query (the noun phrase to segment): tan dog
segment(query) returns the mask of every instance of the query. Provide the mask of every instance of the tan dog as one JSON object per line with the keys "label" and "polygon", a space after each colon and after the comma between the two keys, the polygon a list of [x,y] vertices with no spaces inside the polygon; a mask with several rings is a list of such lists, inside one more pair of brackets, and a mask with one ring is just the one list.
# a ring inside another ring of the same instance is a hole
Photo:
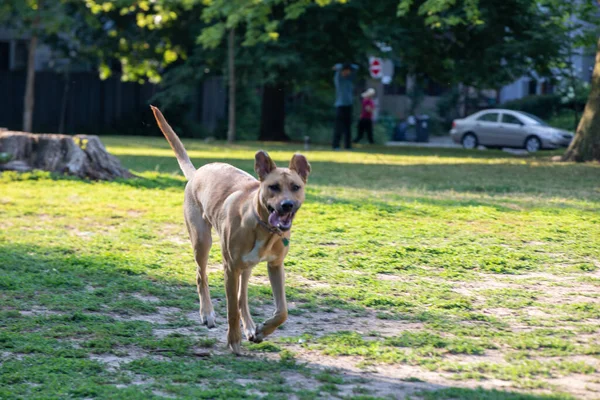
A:
{"label": "tan dog", "polygon": [[[258,151],[255,156],[255,168],[259,181],[247,173],[228,164],[222,163],[207,164],[196,170],[180,140],[166,121],[158,108],[151,106],[159,126],[175,153],[181,169],[188,180],[185,190],[184,209],[185,220],[192,244],[197,265],[197,284],[200,301],[200,320],[210,328],[215,326],[215,316],[208,287],[206,268],[212,242],[211,229],[215,228],[220,237],[224,267],[227,304],[228,328],[227,340],[230,348],[236,355],[241,353],[241,341],[240,316],[247,340],[259,343],[287,319],[287,308],[284,284],[284,270],[283,261],[289,250],[290,229],[295,215],[305,199],[304,187],[311,169],[305,157],[299,154],[293,155],[288,168],[278,168],[265,151]],[[274,315],[262,324],[255,326],[250,313],[247,297],[248,282],[254,265],[264,261],[268,262],[268,273],[273,292],[276,309]]]}

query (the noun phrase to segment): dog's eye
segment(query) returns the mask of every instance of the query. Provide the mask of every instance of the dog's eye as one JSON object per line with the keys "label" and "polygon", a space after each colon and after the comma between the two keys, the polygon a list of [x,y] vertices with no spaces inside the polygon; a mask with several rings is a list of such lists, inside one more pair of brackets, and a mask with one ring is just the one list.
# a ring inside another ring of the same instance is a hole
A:
{"label": "dog's eye", "polygon": [[293,192],[300,190],[301,187],[299,185],[293,184],[291,188]]}
{"label": "dog's eye", "polygon": [[280,187],[279,184],[273,184],[275,185],[271,185],[270,184],[269,189],[275,192],[279,192],[280,191]]}

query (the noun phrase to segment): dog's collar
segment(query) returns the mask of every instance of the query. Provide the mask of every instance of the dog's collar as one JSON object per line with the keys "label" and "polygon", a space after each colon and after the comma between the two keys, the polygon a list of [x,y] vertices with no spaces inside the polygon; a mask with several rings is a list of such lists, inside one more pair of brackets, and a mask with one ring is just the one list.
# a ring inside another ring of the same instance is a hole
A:
{"label": "dog's collar", "polygon": [[283,236],[283,232],[278,228],[275,228],[271,226],[262,220],[255,210],[253,208],[253,213],[258,223],[264,228],[273,234],[275,234],[281,237],[283,245],[287,247],[289,244],[289,239]]}

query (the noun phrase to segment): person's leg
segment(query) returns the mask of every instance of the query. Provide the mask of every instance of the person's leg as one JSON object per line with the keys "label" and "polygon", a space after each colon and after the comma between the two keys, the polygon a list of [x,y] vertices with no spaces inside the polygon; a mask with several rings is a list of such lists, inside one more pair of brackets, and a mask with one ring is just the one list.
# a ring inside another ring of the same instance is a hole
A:
{"label": "person's leg", "polygon": [[373,131],[373,121],[370,119],[366,120],[365,121],[365,127],[367,134],[368,139],[370,144],[374,144]]}
{"label": "person's leg", "polygon": [[357,143],[361,141],[364,133],[365,127],[363,120],[364,119],[360,119],[358,123],[357,130],[357,136],[354,140],[354,143]]}
{"label": "person's leg", "polygon": [[346,149],[351,149],[351,136],[352,114],[352,108],[353,107],[349,106],[348,107],[344,107],[344,133],[343,131],[344,137],[344,145]]}
{"label": "person's leg", "polygon": [[332,146],[335,150],[336,149],[340,147],[341,132],[343,128],[342,125],[342,107],[336,107],[336,112],[334,126],[334,132]]}

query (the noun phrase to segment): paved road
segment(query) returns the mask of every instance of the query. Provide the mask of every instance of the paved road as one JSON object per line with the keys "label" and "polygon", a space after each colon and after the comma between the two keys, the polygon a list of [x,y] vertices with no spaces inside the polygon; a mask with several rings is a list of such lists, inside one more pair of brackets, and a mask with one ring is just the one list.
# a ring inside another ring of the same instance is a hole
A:
{"label": "paved road", "polygon": [[429,141],[424,143],[422,142],[390,141],[386,143],[386,146],[414,147],[421,147],[444,148],[460,148],[461,146],[453,142],[450,136],[430,136]]}
{"label": "paved road", "polygon": [[[429,141],[424,143],[422,142],[390,141],[386,143],[386,146],[395,147],[417,147],[440,148],[462,148],[461,145],[453,142],[450,136],[430,136]],[[502,150],[511,154],[520,155],[528,155],[527,151],[522,149],[517,149],[503,148]],[[487,149],[483,146],[479,146],[480,151]]]}

